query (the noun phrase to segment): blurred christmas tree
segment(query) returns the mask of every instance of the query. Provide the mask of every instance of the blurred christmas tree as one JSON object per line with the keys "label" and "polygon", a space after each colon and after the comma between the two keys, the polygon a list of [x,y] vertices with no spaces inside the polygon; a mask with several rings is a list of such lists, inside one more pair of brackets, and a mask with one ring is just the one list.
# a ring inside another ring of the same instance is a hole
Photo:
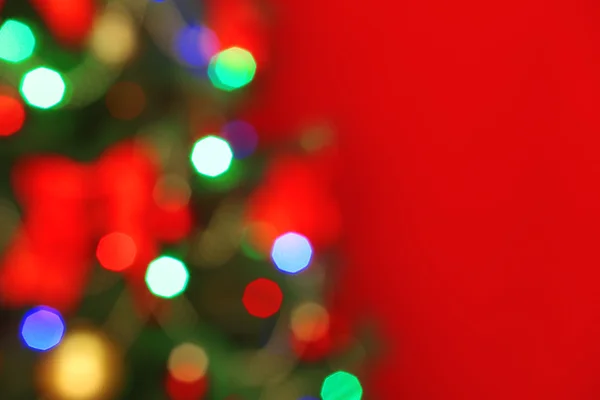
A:
{"label": "blurred christmas tree", "polygon": [[326,129],[309,130],[298,143],[273,150],[258,145],[259,135],[249,123],[237,119],[240,111],[253,95],[256,70],[267,63],[260,4],[244,0],[209,2],[186,0],[118,0],[95,3],[91,0],[10,0],[0,6],[0,168],[7,179],[2,180],[0,297],[2,301],[0,381],[1,399],[91,400],[96,399],[291,399],[360,400],[363,391],[356,376],[365,348],[347,332],[345,324],[323,306],[334,286],[329,278],[335,262],[334,245],[340,229],[337,208],[329,193],[331,174],[321,162],[330,156]]}

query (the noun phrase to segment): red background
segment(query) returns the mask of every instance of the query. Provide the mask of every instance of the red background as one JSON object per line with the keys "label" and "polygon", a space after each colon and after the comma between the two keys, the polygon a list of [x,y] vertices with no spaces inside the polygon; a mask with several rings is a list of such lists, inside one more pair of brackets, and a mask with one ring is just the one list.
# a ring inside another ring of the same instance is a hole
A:
{"label": "red background", "polygon": [[461,399],[596,399],[600,394],[600,282],[598,244],[600,227],[600,113],[600,47],[597,2],[573,0],[507,0],[496,2],[469,0],[412,0],[359,2],[355,0],[306,0],[275,3],[275,48],[266,96],[258,105],[257,123],[275,132],[293,129],[308,118],[330,116],[339,129],[345,164],[340,193],[345,219],[347,272],[340,298],[346,311],[375,314],[393,340],[388,359],[373,371],[368,399],[442,400]]}

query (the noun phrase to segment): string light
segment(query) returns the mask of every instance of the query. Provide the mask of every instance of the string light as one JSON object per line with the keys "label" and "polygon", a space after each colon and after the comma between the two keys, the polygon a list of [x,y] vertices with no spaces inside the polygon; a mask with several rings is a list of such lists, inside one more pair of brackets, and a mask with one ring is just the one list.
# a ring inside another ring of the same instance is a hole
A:
{"label": "string light", "polygon": [[119,386],[121,364],[116,349],[108,339],[101,334],[93,331],[81,330],[66,335],[63,341],[42,363],[40,370],[40,380],[44,390],[50,397],[65,400],[91,400],[112,398]]}
{"label": "string light", "polygon": [[96,252],[97,259],[104,268],[113,271],[122,271],[130,267],[134,262],[137,252],[137,248],[135,242],[129,235],[119,232],[112,232],[101,238],[98,244]]}
{"label": "string light", "polygon": [[158,206],[164,209],[173,211],[178,210],[184,207],[188,204],[191,197],[191,189],[186,179],[178,175],[163,175],[158,181],[153,190],[153,199]]}
{"label": "string light", "polygon": [[44,67],[39,67],[27,73],[23,78],[21,84],[21,92],[27,103],[32,106],[43,109],[48,109],[56,105],[62,101],[64,97],[66,89],[66,85],[61,75],[57,72],[51,69]]}
{"label": "string light", "polygon": [[295,274],[300,272],[307,268],[310,264],[313,252],[312,247],[307,238],[297,233],[291,232],[278,237],[275,241],[272,248],[271,255],[273,261],[278,269],[285,273]]}
{"label": "string light", "polygon": [[90,40],[90,46],[91,50],[98,59],[106,64],[115,66],[123,64],[129,60],[135,51],[137,44],[137,35],[134,23],[128,13],[122,10],[116,8],[108,10],[98,18],[92,32]]}
{"label": "string light", "polygon": [[0,59],[10,63],[19,63],[31,57],[35,49],[36,43],[35,37],[31,29],[24,23],[11,19],[7,19],[0,27]]}
{"label": "string light", "polygon": [[25,110],[21,101],[11,96],[5,95],[0,95],[0,122],[0,136],[9,136],[19,131],[23,126],[26,117]]}
{"label": "string light", "polygon": [[243,303],[248,312],[253,316],[260,318],[266,318],[270,317],[279,311],[283,300],[283,294],[278,284],[268,279],[260,278],[247,285],[243,297]]}
{"label": "string light", "polygon": [[183,292],[187,286],[189,278],[189,273],[184,263],[174,258],[166,256],[161,256],[150,263],[146,272],[145,280],[150,291],[156,296],[166,298],[171,298],[175,297]]}
{"label": "string light", "polygon": [[178,57],[182,63],[192,67],[202,67],[207,65],[212,57],[219,51],[219,42],[215,33],[211,30],[202,26],[186,26],[176,34],[174,46]]}
{"label": "string light", "polygon": [[169,357],[167,368],[172,377],[179,381],[191,383],[201,379],[206,375],[209,363],[208,357],[204,349],[192,343],[183,343],[172,350]]}
{"label": "string light", "polygon": [[291,329],[295,337],[299,340],[305,342],[311,342],[316,341],[324,337],[329,332],[329,315],[326,309],[321,305],[314,303],[304,303],[293,310],[291,317]]}
{"label": "string light", "polygon": [[231,91],[245,86],[253,80],[256,72],[256,63],[251,53],[244,49],[237,47],[233,47],[222,51],[212,58],[208,69],[209,78],[214,86],[219,89],[227,91]]}
{"label": "string light", "polygon": [[192,150],[191,159],[193,166],[199,174],[209,177],[216,177],[223,174],[230,168],[233,158],[233,153],[231,148],[225,139],[210,135],[198,140],[194,145]]}
{"label": "string light", "polygon": [[39,351],[47,351],[59,344],[63,337],[65,330],[65,324],[60,313],[56,310],[49,307],[41,306],[29,311],[23,318],[20,331],[22,339],[25,345],[31,349]]}
{"label": "string light", "polygon": [[255,222],[248,224],[245,229],[242,238],[241,246],[244,253],[247,256],[254,259],[261,260],[268,258],[270,252],[273,244],[277,236],[277,230],[273,225],[265,222]]}
{"label": "string light", "polygon": [[321,396],[323,400],[361,400],[363,392],[360,382],[356,376],[344,371],[339,371],[330,375],[324,380],[321,391]]}

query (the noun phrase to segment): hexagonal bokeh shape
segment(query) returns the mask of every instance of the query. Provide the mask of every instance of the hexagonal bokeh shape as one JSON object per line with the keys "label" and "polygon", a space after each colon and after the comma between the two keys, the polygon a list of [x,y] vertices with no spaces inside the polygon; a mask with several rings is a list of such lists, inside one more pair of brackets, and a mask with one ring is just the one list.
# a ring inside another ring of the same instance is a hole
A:
{"label": "hexagonal bokeh shape", "polygon": [[344,371],[338,371],[328,376],[324,381],[321,391],[321,396],[323,400],[362,400],[363,391],[362,386],[358,378],[354,375]]}
{"label": "hexagonal bokeh shape", "polygon": [[31,29],[25,24],[19,21],[12,19],[7,19],[0,27],[0,59],[10,63],[19,63],[31,57],[35,49],[36,43],[35,37]]}
{"label": "hexagonal bokeh shape", "polygon": [[184,263],[179,260],[172,257],[163,256],[156,259],[150,263],[147,269],[145,279],[147,285],[150,291],[156,296],[166,298],[173,298],[183,293],[187,286],[189,279],[189,273]]}
{"label": "hexagonal bokeh shape", "polygon": [[277,238],[274,243],[272,248],[271,255],[273,261],[278,269],[289,274],[295,274],[300,272],[308,267],[312,259],[313,251],[311,244],[306,237],[297,233],[289,232]]}
{"label": "hexagonal bokeh shape", "polygon": [[211,135],[200,139],[194,144],[191,155],[191,161],[194,167],[199,174],[212,178],[223,174],[230,168],[233,158],[233,152],[228,142],[221,138]]}
{"label": "hexagonal bokeh shape", "polygon": [[26,313],[21,324],[20,335],[25,345],[31,349],[39,351],[47,351],[59,344],[63,337],[65,332],[65,324],[59,312],[49,307],[40,306],[33,309]]}

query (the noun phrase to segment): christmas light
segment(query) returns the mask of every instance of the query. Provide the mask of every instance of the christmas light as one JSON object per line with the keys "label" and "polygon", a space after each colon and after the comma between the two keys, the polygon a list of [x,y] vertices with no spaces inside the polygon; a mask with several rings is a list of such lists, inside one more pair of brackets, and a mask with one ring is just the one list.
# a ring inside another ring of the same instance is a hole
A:
{"label": "christmas light", "polygon": [[44,67],[39,67],[27,73],[23,78],[21,82],[21,93],[28,104],[34,107],[45,109],[51,108],[61,102],[64,97],[66,89],[66,85],[61,75],[57,72],[51,69]]}
{"label": "christmas light", "polygon": [[263,222],[253,222],[246,226],[242,236],[241,247],[245,255],[253,259],[262,260],[268,258],[274,241],[277,237],[277,229],[271,224]]}
{"label": "christmas light", "polygon": [[307,238],[297,233],[290,232],[278,237],[275,241],[272,248],[271,255],[273,261],[279,270],[292,274],[299,273],[309,266],[312,256],[313,251],[310,243]]}
{"label": "christmas light", "polygon": [[12,19],[7,19],[0,27],[0,59],[12,63],[19,63],[29,58],[33,54],[36,44],[36,39],[31,29],[23,23]]}
{"label": "christmas light", "polygon": [[206,374],[209,363],[208,357],[203,348],[191,343],[184,343],[173,349],[169,357],[167,367],[171,376],[177,380],[190,383],[202,379]]}
{"label": "christmas light", "polygon": [[247,285],[242,300],[245,307],[250,315],[260,318],[267,318],[273,315],[279,311],[283,300],[283,294],[278,284],[270,280],[264,278],[260,278]]}
{"label": "christmas light", "polygon": [[194,167],[199,174],[209,177],[216,177],[223,174],[230,168],[233,157],[233,153],[231,148],[228,143],[224,139],[213,136],[207,136],[197,141],[193,147],[191,156],[191,160]]}
{"label": "christmas light", "polygon": [[62,343],[42,361],[39,381],[46,394],[52,398],[68,400],[90,400],[111,398],[118,388],[121,367],[120,358],[111,342],[100,333],[84,330],[79,330],[66,335]]}
{"label": "christmas light", "polygon": [[220,52],[212,58],[209,67],[209,77],[214,86],[222,90],[229,91],[243,87],[250,83],[253,79],[255,75],[257,66],[252,54],[246,50],[238,47],[233,47]]}
{"label": "christmas light", "polygon": [[58,345],[62,339],[65,331],[65,324],[59,312],[49,307],[40,306],[31,310],[24,316],[20,329],[21,337],[25,345],[31,349],[41,351],[46,351]]}
{"label": "christmas light", "polygon": [[11,96],[4,95],[0,95],[0,121],[3,121],[0,125],[0,136],[9,136],[19,131],[22,127],[25,121],[25,110],[21,101]]}
{"label": "christmas light", "polygon": [[109,65],[120,65],[125,63],[132,57],[137,45],[137,34],[132,19],[126,11],[115,8],[108,10],[98,18],[92,32],[90,42],[90,46],[93,53],[99,60]]}
{"label": "christmas light", "polygon": [[163,256],[156,259],[150,263],[146,272],[145,280],[150,291],[156,296],[166,298],[171,298],[175,297],[183,292],[187,286],[189,278],[189,274],[185,265],[180,261],[171,257]]}
{"label": "christmas light", "polygon": [[304,303],[293,310],[291,317],[291,329],[295,337],[299,340],[305,342],[311,342],[316,341],[324,337],[327,333],[329,329],[329,315],[326,309],[321,305],[314,303]]}
{"label": "christmas light", "polygon": [[176,36],[174,46],[178,57],[182,63],[192,67],[202,67],[207,65],[212,57],[219,51],[219,42],[215,33],[211,30],[205,27],[199,26],[188,26],[180,30]]}
{"label": "christmas light", "polygon": [[258,142],[258,134],[252,125],[243,121],[233,121],[226,124],[223,128],[223,136],[228,142],[232,148],[235,158],[242,159],[251,155],[256,149]]}
{"label": "christmas light", "polygon": [[339,371],[328,376],[324,381],[321,391],[321,396],[323,400],[359,400],[362,398],[363,390],[360,382],[357,377],[347,372]]}
{"label": "christmas light", "polygon": [[129,235],[118,232],[114,232],[108,234],[101,238],[98,244],[96,252],[97,259],[104,268],[113,271],[123,271],[132,265],[136,257],[137,249],[135,242]]}

